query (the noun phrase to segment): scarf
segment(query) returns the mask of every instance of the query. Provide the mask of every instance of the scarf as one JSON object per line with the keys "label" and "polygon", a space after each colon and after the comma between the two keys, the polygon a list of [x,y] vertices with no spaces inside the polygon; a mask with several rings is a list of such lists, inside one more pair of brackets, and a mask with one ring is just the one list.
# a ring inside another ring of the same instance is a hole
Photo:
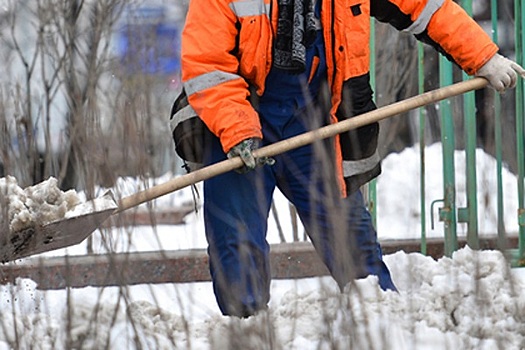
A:
{"label": "scarf", "polygon": [[310,46],[314,41],[316,36],[316,29],[314,17],[314,0],[278,0],[278,19],[276,40],[274,46],[273,63],[274,67],[296,74],[304,72],[306,68],[306,48]]}

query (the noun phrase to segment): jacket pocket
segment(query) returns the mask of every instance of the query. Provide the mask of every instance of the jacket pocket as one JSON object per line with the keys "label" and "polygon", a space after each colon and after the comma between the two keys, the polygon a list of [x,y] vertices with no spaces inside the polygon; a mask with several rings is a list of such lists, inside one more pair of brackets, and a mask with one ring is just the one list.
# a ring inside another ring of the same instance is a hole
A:
{"label": "jacket pocket", "polygon": [[239,44],[238,56],[240,61],[240,73],[251,82],[257,81],[261,74],[265,74],[266,64],[269,58],[268,56],[270,39],[270,24],[266,15],[260,15],[245,17],[240,19]]}
{"label": "jacket pocket", "polygon": [[369,68],[370,41],[370,4],[369,0],[345,0],[344,35],[344,42],[346,46],[345,51],[346,53],[345,78],[363,74],[367,72]]}

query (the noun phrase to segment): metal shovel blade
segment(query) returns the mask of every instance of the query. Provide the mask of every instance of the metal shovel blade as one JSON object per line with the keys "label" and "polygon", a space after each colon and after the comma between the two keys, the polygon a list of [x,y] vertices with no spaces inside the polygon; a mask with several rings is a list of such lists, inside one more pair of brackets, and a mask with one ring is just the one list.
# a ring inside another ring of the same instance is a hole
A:
{"label": "metal shovel blade", "polygon": [[72,246],[80,243],[95,231],[106,220],[117,210],[118,206],[111,192],[107,192],[104,196],[100,197],[88,202],[77,205],[72,212],[63,219],[46,224],[33,226],[20,231],[10,233],[8,237],[0,237],[3,242],[0,246],[0,258],[1,262],[7,262],[32,255]]}

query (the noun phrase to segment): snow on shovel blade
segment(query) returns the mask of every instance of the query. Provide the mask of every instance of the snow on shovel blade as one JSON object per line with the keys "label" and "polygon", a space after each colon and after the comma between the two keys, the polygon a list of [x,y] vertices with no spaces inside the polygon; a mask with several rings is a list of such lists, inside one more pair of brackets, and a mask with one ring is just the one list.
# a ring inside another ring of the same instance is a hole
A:
{"label": "snow on shovel blade", "polygon": [[103,196],[95,199],[78,205],[71,211],[66,214],[66,218],[42,225],[36,225],[20,231],[10,233],[8,237],[0,237],[3,244],[0,245],[0,261],[3,263],[36,254],[63,248],[81,243],[85,239],[97,229],[107,219],[118,209],[118,205],[110,191]]}

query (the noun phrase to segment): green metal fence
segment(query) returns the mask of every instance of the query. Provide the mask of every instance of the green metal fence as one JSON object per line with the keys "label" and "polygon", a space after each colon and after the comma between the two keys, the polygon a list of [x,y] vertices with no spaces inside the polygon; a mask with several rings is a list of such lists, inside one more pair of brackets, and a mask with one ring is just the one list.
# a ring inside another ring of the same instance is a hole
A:
{"label": "green metal fence", "polygon": [[[471,92],[462,96],[462,106],[464,126],[464,142],[466,165],[466,206],[458,208],[456,198],[456,176],[454,159],[457,131],[454,124],[452,102],[448,100],[440,102],[439,112],[443,153],[443,198],[435,199],[431,207],[439,203],[439,218],[444,224],[445,254],[449,256],[458,248],[457,227],[459,222],[466,225],[467,243],[471,248],[476,249],[480,246],[478,232],[478,195],[476,165],[476,145],[477,135],[475,93]],[[515,92],[515,118],[516,136],[518,208],[517,216],[519,228],[511,228],[512,232],[519,232],[519,248],[511,250],[506,249],[506,229],[504,219],[504,205],[505,201],[502,182],[503,156],[502,148],[503,142],[501,97],[496,93],[493,106],[495,154],[497,167],[493,170],[497,176],[497,231],[499,247],[509,252],[515,265],[525,265],[525,214],[524,191],[525,161],[525,129],[524,98],[525,84],[521,78]],[[421,235],[421,252],[426,255],[426,238],[427,232],[426,221],[427,215],[434,215],[431,208],[425,208],[425,138],[426,117],[421,109],[419,116],[420,143]],[[525,6],[521,1],[515,0],[514,5],[514,40],[515,60],[523,66],[525,54],[525,36],[523,32],[525,25]],[[439,86],[446,86],[454,83],[453,65],[443,57],[440,57],[439,68]],[[499,40],[498,21],[502,20],[497,0],[490,0],[490,20],[493,39],[497,44]],[[419,43],[418,50],[418,92],[423,94],[425,81],[424,66],[425,60],[423,46]],[[374,181],[368,188],[368,202],[373,216],[375,219],[376,187]],[[460,5],[472,16],[473,0],[461,0]],[[371,46],[374,53],[375,36],[372,30]],[[468,75],[462,74],[462,80],[470,79]],[[372,58],[371,66],[375,68],[375,59]],[[375,84],[375,74],[372,74],[372,83]]]}

